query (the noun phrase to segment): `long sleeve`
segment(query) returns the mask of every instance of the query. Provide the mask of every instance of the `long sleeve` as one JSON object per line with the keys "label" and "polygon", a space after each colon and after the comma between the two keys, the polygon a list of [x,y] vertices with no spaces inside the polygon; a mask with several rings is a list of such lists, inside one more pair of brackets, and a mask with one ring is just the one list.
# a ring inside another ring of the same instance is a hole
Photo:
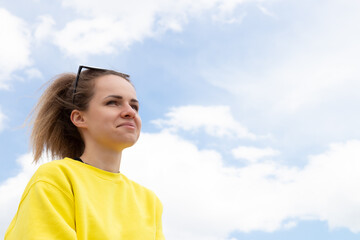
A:
{"label": "long sleeve", "polygon": [[18,210],[5,235],[5,240],[50,240],[54,239],[69,240],[111,240],[115,239],[134,240],[165,240],[162,230],[161,217],[163,208],[161,202],[152,191],[130,180],[124,174],[108,172],[71,159],[64,159],[46,163],[39,167],[27,186],[21,199]]}
{"label": "long sleeve", "polygon": [[16,215],[12,221],[5,235],[5,240],[30,240],[34,239],[39,240],[57,239],[68,240],[77,240],[75,228],[74,207],[73,197],[56,186],[48,182],[42,181],[38,181],[27,187],[22,198]]}

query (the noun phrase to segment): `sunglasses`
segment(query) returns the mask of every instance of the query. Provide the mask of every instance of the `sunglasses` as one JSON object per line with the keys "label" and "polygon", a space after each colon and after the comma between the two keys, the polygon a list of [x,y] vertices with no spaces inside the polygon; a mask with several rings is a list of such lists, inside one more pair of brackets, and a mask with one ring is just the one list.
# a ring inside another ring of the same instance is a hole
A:
{"label": "sunglasses", "polygon": [[[73,93],[72,98],[72,102],[74,105],[75,96],[79,80],[82,69],[85,69],[99,71],[110,71],[114,72],[116,71],[112,71],[114,70],[105,69],[101,68],[93,67],[82,65],[80,65],[78,69],[77,75],[75,80]],[[122,76],[123,78],[128,79],[130,76],[126,74],[118,72],[116,72],[116,73]]]}

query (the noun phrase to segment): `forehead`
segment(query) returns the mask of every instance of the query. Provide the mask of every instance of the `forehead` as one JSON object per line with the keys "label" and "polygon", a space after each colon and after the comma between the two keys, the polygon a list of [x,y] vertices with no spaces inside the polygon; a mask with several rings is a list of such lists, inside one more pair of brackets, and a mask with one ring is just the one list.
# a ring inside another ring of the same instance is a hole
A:
{"label": "forehead", "polygon": [[124,97],[128,97],[135,98],[136,96],[136,92],[132,84],[123,78],[119,76],[115,75],[107,75],[96,78],[94,81],[94,96],[101,97],[105,97],[108,95],[119,95]]}

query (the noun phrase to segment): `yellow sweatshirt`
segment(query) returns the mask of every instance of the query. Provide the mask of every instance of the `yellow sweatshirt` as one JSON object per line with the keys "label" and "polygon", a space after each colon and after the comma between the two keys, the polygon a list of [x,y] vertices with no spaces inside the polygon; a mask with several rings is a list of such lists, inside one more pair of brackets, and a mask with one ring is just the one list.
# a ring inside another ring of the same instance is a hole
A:
{"label": "yellow sweatshirt", "polygon": [[69,158],[65,158],[41,165],[26,187],[20,202],[18,210],[5,235],[5,240],[51,240],[55,239],[68,240],[114,240],[118,239],[127,240],[163,240],[161,217],[162,213],[162,204],[153,192],[130,180],[120,173],[111,173]]}

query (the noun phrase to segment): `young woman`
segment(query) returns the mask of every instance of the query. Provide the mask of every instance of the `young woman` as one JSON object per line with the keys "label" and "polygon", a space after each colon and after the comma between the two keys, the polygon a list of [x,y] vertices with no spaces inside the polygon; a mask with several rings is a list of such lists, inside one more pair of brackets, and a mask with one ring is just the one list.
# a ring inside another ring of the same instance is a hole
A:
{"label": "young woman", "polygon": [[129,76],[115,71],[81,66],[77,74],[63,74],[56,78],[46,90],[40,99],[34,115],[34,123],[31,136],[36,163],[44,152],[49,152],[53,158],[63,158],[41,165],[28,184],[21,199],[18,210],[5,235],[5,240],[34,239],[66,239],[107,240],[122,239],[131,240],[164,239],[161,220],[162,210],[162,204],[153,192],[130,180],[119,172],[122,152],[126,148],[132,146],[138,139],[141,127],[141,120],[138,113],[139,105],[134,87],[129,80]]}

